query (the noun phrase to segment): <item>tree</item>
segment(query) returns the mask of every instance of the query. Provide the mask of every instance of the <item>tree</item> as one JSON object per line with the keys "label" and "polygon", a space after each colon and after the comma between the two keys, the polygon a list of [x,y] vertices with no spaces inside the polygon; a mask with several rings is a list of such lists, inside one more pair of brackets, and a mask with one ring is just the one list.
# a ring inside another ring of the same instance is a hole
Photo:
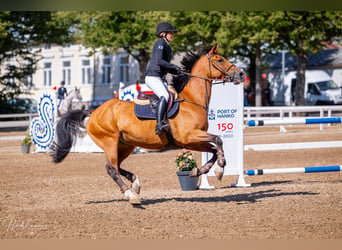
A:
{"label": "tree", "polygon": [[[250,66],[249,70],[252,82],[256,89],[256,105],[261,105],[261,55],[271,50],[288,49],[297,55],[298,65],[306,65],[305,58],[306,53],[318,51],[322,46],[321,42],[330,40],[330,38],[341,33],[341,12],[243,12],[199,11],[178,11],[174,12],[160,11],[145,11],[127,12],[113,11],[111,12],[83,12],[69,13],[73,17],[78,16],[80,23],[77,28],[80,42],[91,48],[101,48],[105,53],[116,52],[122,48],[138,60],[140,67],[140,81],[144,81],[144,71],[150,56],[152,46],[156,38],[154,33],[156,24],[161,21],[169,21],[175,24],[178,31],[172,44],[174,53],[189,50],[196,50],[201,47],[218,43],[225,55],[232,56],[238,55],[250,58]],[[298,104],[303,105],[303,73],[299,73],[297,88],[298,98]]]}
{"label": "tree", "polygon": [[342,32],[342,12],[338,11],[334,12],[321,11],[299,12],[294,12],[287,11],[283,12],[279,12],[280,14],[278,21],[274,24],[279,36],[279,43],[275,44],[279,47],[282,46],[291,53],[296,55],[297,73],[297,77],[295,91],[295,105],[305,105],[304,90],[305,92],[305,72],[308,59],[308,53],[318,53],[324,46],[324,42],[331,42],[332,38],[339,36]]}
{"label": "tree", "polygon": [[113,11],[111,12],[77,12],[72,14],[73,16],[78,15],[80,22],[78,28],[80,41],[87,46],[93,48],[101,48],[104,53],[114,53],[123,48],[139,62],[140,66],[140,81],[144,81],[144,72],[150,57],[153,44],[157,38],[155,32],[156,25],[162,21],[167,21],[173,23],[178,31],[172,44],[172,49],[174,53],[190,50],[196,50],[200,47],[215,43],[216,41],[216,32],[220,26],[221,12],[213,11],[208,12],[180,11],[173,12],[163,11],[140,11],[132,12]]}
{"label": "tree", "polygon": [[203,47],[214,45],[217,41],[217,33],[221,25],[221,20],[224,14],[223,12],[215,11],[183,11],[181,12],[171,12],[171,16],[173,17],[175,25],[178,31],[173,42],[172,48],[173,46],[174,51],[179,52],[191,50],[196,51]]}
{"label": "tree", "polygon": [[[261,66],[262,46],[266,44],[272,44],[276,38],[277,34],[272,27],[273,27],[274,21],[277,20],[277,13],[273,12],[246,12],[240,11],[238,12],[226,12],[222,19],[222,24],[218,33],[218,39],[219,43],[224,45],[225,53],[236,56],[237,55],[249,58],[250,60],[250,66],[248,70],[252,85],[255,86],[255,90],[256,98],[255,102],[256,106],[261,106]],[[268,47],[264,46],[264,50]]]}
{"label": "tree", "polygon": [[140,81],[144,81],[144,71],[150,58],[151,49],[153,44],[156,39],[155,28],[158,22],[167,20],[171,22],[175,19],[170,16],[170,12],[162,11],[112,11],[108,12],[80,12],[72,13],[71,15],[78,15],[79,24],[77,28],[79,41],[84,44],[84,45],[94,49],[101,48],[104,53],[116,53],[119,49],[123,49],[137,60],[140,66]]}
{"label": "tree", "polygon": [[23,88],[24,82],[27,77],[32,75],[36,68],[36,64],[39,59],[35,53],[31,50],[33,46],[39,45],[41,43],[61,43],[70,39],[70,23],[66,23],[61,16],[53,12],[24,12],[9,11],[5,12],[0,12],[0,66],[0,113],[9,112],[11,107],[7,105],[7,100],[23,93],[29,92]]}

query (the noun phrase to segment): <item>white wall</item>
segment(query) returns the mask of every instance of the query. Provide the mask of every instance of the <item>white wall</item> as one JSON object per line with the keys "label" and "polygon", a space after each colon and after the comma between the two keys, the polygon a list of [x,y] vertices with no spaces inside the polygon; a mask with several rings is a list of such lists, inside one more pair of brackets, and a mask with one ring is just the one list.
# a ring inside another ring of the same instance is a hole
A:
{"label": "white wall", "polygon": [[[79,44],[65,46],[53,45],[51,47],[43,46],[35,48],[33,49],[42,51],[40,53],[41,59],[38,64],[38,68],[32,77],[33,86],[30,90],[31,93],[30,98],[38,99],[44,92],[53,91],[53,87],[59,87],[62,80],[66,81],[65,87],[70,90],[76,87],[81,89],[82,98],[87,107],[92,101],[101,102],[112,98],[114,90],[118,90],[122,76],[120,68],[121,62],[120,58],[128,56],[129,80],[123,83],[128,85],[136,82],[139,78],[139,64],[134,58],[123,51],[123,52],[113,55],[105,55],[99,50],[93,55],[89,55],[90,50]],[[102,82],[103,76],[103,58],[110,58],[110,75],[111,77],[110,82],[106,83]],[[89,60],[90,74],[90,83],[82,83],[82,60]],[[51,84],[44,85],[44,65],[47,63],[51,63]],[[70,62],[70,82],[63,78],[63,62]],[[96,82],[94,87],[94,72]],[[93,101],[94,89],[95,91],[95,96]]]}

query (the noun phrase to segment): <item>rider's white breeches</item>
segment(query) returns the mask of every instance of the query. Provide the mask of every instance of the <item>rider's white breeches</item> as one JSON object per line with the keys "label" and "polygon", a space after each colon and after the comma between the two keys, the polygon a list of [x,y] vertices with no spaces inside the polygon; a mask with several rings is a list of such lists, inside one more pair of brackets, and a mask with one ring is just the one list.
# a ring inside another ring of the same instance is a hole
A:
{"label": "rider's white breeches", "polygon": [[145,78],[145,82],[146,84],[159,98],[164,97],[167,102],[169,98],[169,97],[167,89],[167,82],[163,81],[160,77],[150,76],[146,76]]}

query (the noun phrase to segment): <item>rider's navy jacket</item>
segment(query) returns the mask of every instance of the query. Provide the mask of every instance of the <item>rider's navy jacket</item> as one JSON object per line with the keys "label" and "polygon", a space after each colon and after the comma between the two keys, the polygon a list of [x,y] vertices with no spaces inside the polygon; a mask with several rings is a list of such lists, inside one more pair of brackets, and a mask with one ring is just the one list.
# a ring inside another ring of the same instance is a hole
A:
{"label": "rider's navy jacket", "polygon": [[60,99],[64,99],[64,97],[67,92],[66,88],[64,87],[59,87],[57,93],[57,98]]}
{"label": "rider's navy jacket", "polygon": [[170,63],[172,56],[172,52],[171,48],[165,39],[161,38],[159,38],[155,43],[153,47],[151,60],[150,60],[146,70],[146,76],[158,76],[162,78],[168,73],[172,73],[176,71],[176,67],[174,64]]}

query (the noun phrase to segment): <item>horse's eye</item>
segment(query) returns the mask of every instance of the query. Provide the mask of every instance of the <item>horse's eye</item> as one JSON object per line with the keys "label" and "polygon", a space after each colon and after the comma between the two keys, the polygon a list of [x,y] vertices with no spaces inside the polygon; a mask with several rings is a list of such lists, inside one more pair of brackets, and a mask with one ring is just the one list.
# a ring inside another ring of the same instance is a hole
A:
{"label": "horse's eye", "polygon": [[219,63],[223,63],[225,61],[221,58],[217,60]]}

